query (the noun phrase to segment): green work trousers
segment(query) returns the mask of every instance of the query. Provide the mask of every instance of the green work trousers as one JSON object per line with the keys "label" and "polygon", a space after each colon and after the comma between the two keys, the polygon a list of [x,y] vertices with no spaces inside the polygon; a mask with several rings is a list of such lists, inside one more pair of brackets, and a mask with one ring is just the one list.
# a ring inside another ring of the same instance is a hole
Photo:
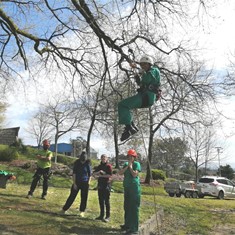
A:
{"label": "green work trousers", "polygon": [[118,108],[119,124],[130,125],[132,121],[132,117],[131,110],[133,109],[140,108],[149,107],[154,104],[155,100],[156,100],[156,96],[153,92],[147,91],[143,92],[140,92],[137,94],[131,97],[127,98],[123,100],[118,103]]}
{"label": "green work trousers", "polygon": [[139,211],[141,194],[141,190],[139,185],[133,184],[128,187],[125,187],[124,190],[124,212],[125,210],[124,217],[124,221],[125,221],[124,225],[133,233],[138,232],[139,226]]}

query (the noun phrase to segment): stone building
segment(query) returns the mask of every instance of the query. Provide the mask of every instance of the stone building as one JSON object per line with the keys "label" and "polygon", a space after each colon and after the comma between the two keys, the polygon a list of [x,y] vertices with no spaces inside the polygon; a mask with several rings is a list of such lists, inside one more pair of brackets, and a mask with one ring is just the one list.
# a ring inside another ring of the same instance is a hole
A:
{"label": "stone building", "polygon": [[18,134],[20,127],[16,127],[12,128],[0,129],[0,144],[6,145],[10,145],[16,143],[14,142],[18,141]]}

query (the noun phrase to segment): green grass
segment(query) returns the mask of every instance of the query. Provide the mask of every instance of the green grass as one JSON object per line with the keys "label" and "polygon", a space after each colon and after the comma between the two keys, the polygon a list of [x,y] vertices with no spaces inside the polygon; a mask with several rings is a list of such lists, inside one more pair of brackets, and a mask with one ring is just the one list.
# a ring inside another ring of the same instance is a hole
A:
{"label": "green grass", "polygon": [[[58,176],[53,176],[50,181],[50,185],[46,202],[40,199],[42,190],[41,185],[37,188],[33,198],[29,200],[25,198],[29,189],[32,179],[33,173],[23,169],[0,164],[0,168],[15,173],[17,180],[8,183],[6,189],[0,189],[0,231],[7,231],[15,234],[38,235],[46,234],[50,235],[59,234],[120,234],[119,225],[123,223],[123,187],[121,181],[113,181],[112,185],[113,191],[111,194],[111,221],[107,224],[93,219],[99,215],[99,211],[97,191],[91,190],[89,192],[88,204],[85,218],[81,218],[77,216],[80,199],[80,194],[71,208],[69,217],[58,214],[67,199],[72,181],[71,178],[65,178]],[[226,226],[230,228],[235,228],[235,200],[219,200],[214,198],[206,197],[204,199],[176,198],[169,197],[164,190],[161,182],[152,187],[144,184],[141,185],[142,193],[140,212],[140,223],[142,224],[152,216],[159,208],[163,208],[164,214],[164,223],[155,227],[164,234],[177,235],[195,234],[206,235],[213,234],[213,231],[217,231],[218,226]],[[92,180],[89,189],[94,189],[97,184],[97,180]]]}
{"label": "green grass", "polygon": [[[88,204],[85,218],[81,218],[77,216],[78,212],[77,208],[78,208],[80,201],[80,195],[78,195],[76,201],[69,210],[70,214],[67,216],[58,214],[65,202],[69,194],[69,188],[60,188],[50,187],[46,201],[40,199],[42,189],[41,187],[37,188],[33,198],[29,199],[25,198],[29,189],[29,186],[23,185],[19,185],[16,183],[9,183],[6,189],[0,189],[0,195],[1,199],[0,204],[1,209],[0,220],[0,228],[3,230],[8,228],[9,231],[21,234],[102,234],[107,234],[112,231],[115,234],[120,234],[119,225],[123,223],[123,194],[117,193],[111,193],[111,222],[107,224],[99,221],[94,220],[99,214],[97,191],[91,189],[89,192]],[[151,205],[142,209],[141,222],[148,218],[154,211]],[[41,233],[46,230],[48,233]]]}
{"label": "green grass", "polygon": [[[29,185],[20,185],[15,182],[8,183],[7,189],[0,189],[0,206],[1,210],[0,217],[0,230],[6,230],[18,234],[41,235],[43,230],[48,234],[108,234],[112,232],[112,234],[120,234],[119,225],[123,223],[123,194],[115,192],[111,193],[111,220],[109,224],[94,220],[99,214],[97,191],[91,189],[89,192],[88,204],[85,218],[77,217],[80,200],[80,194],[69,211],[70,215],[67,216],[58,214],[65,202],[69,194],[69,188],[64,188],[50,187],[46,201],[40,199],[42,187],[38,187],[35,192],[34,197],[29,200],[25,198],[29,189]],[[155,198],[157,206],[164,209],[164,223],[160,225],[160,230],[172,235],[185,234],[196,234],[205,235],[212,231],[214,226],[225,224],[234,228],[235,218],[235,200],[219,200],[212,198],[196,199],[182,198],[173,198],[163,195],[156,194]],[[153,195],[143,195],[142,196],[140,212],[140,223],[143,223],[155,213]],[[143,185],[142,189],[148,187]]]}

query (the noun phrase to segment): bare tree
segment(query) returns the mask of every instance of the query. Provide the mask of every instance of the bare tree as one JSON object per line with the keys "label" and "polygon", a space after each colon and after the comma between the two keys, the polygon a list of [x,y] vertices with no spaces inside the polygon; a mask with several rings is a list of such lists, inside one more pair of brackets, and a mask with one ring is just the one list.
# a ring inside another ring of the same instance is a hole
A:
{"label": "bare tree", "polygon": [[188,157],[193,161],[195,169],[195,176],[196,182],[198,179],[198,169],[204,165],[206,165],[217,157],[213,153],[213,149],[214,149],[216,145],[215,138],[215,134],[213,131],[213,125],[207,126],[198,123],[193,126],[190,127],[185,135],[185,140],[187,140],[189,147]]}
{"label": "bare tree", "polygon": [[[163,0],[157,1],[118,1],[114,0],[108,1],[87,1],[83,0],[57,1],[1,1],[0,13],[1,28],[4,33],[1,36],[2,47],[0,57],[0,69],[14,73],[20,71],[15,69],[16,63],[23,64],[25,69],[30,69],[34,64],[29,55],[34,51],[34,62],[40,62],[41,67],[46,68],[56,67],[64,76],[74,95],[78,85],[75,78],[80,81],[86,95],[91,89],[93,99],[91,118],[90,134],[97,119],[97,103],[107,99],[103,92],[109,82],[112,92],[117,92],[118,100],[127,96],[114,89],[113,80],[119,80],[125,77],[128,82],[133,73],[130,69],[128,63],[137,62],[135,55],[147,54],[153,57],[161,71],[163,79],[163,90],[166,95],[153,107],[144,116],[139,113],[144,111],[137,112],[139,125],[146,126],[148,141],[148,158],[151,164],[153,138],[160,128],[170,132],[180,123],[189,123],[197,122],[202,115],[202,106],[205,110],[208,99],[212,100],[214,90],[209,76],[200,75],[203,70],[198,62],[196,46],[192,44],[192,38],[183,40],[181,34],[188,34],[196,16],[200,17],[211,1],[176,1],[172,0],[168,1]],[[60,110],[55,106],[49,113],[53,113],[53,124],[56,129],[56,142],[59,136]],[[111,120],[114,134],[114,141],[117,142],[117,117]],[[39,18],[43,17],[44,21],[35,22],[35,13]],[[197,119],[192,119],[192,113],[200,115]],[[29,19],[33,19],[30,25],[24,25]],[[110,102],[106,102],[107,111],[110,109]],[[97,71],[102,70],[102,75],[97,77]],[[115,72],[119,66],[118,77]],[[96,98],[94,92],[100,93]],[[119,148],[115,148],[117,155]],[[92,89],[98,86],[98,90]],[[147,115],[148,119],[142,119]],[[18,21],[22,17],[23,21]],[[116,111],[114,106],[114,115]]]}
{"label": "bare tree", "polygon": [[80,108],[78,108],[78,104],[72,102],[67,99],[60,97],[62,98],[56,98],[55,97],[54,102],[50,102],[45,106],[42,109],[42,115],[46,115],[47,117],[47,124],[53,127],[55,135],[54,141],[55,143],[55,164],[57,161],[57,149],[58,139],[62,136],[72,131],[79,130],[79,131],[83,131],[85,127],[84,122],[85,118],[84,114],[84,110],[80,104]]}
{"label": "bare tree", "polygon": [[49,119],[47,114],[43,113],[42,110],[39,110],[37,114],[29,121],[28,126],[26,129],[26,130],[32,137],[36,139],[37,144],[38,148],[40,147],[43,140],[44,139],[50,139],[51,137],[52,131],[53,131],[51,126],[48,123]]}
{"label": "bare tree", "polygon": [[210,71],[205,71],[199,63],[195,63],[190,57],[185,58],[181,55],[179,59],[184,61],[184,66],[180,63],[175,65],[171,70],[166,69],[167,63],[161,67],[159,65],[162,75],[162,87],[163,93],[161,99],[153,106],[147,110],[138,110],[137,115],[137,119],[144,134],[142,138],[146,139],[148,144],[148,164],[145,182],[149,184],[151,173],[150,169],[153,156],[152,150],[155,134],[158,137],[166,138],[170,136],[182,136],[182,126],[187,125],[189,126],[195,123],[205,123],[209,120],[211,120],[211,116],[214,116],[213,107],[215,103],[215,98],[214,81]]}
{"label": "bare tree", "polygon": [[[17,74],[15,67],[17,62],[21,62],[26,70],[30,68],[32,62],[30,56],[32,50],[45,62],[50,62],[50,58],[57,63],[59,69],[61,68],[60,64],[74,68],[76,72],[81,77],[93,67],[87,63],[90,59],[94,64],[96,60],[91,58],[94,50],[98,46],[99,52],[103,57],[107,73],[109,69],[107,57],[114,55],[109,51],[113,51],[118,57],[118,63],[121,67],[123,61],[131,62],[128,53],[128,49],[132,46],[137,50],[142,52],[146,51],[146,47],[141,48],[137,45],[142,42],[150,47],[153,53],[158,53],[169,55],[175,51],[182,52],[181,42],[177,45],[171,44],[167,38],[168,32],[173,29],[167,29],[167,25],[172,21],[179,24],[186,22],[191,24],[195,13],[201,16],[209,3],[201,0],[195,1],[153,1],[142,2],[135,0],[126,2],[113,0],[109,1],[93,1],[77,0],[52,2],[47,0],[41,1],[28,1],[2,1],[0,10],[1,28],[2,32],[1,37],[2,46],[1,51],[1,68],[7,71],[8,69]],[[71,44],[71,40],[64,40],[71,36],[78,42],[75,46]],[[195,11],[189,10],[193,3]],[[154,31],[160,36],[156,38]],[[150,22],[155,24],[150,26]],[[95,37],[98,44],[95,43]]]}

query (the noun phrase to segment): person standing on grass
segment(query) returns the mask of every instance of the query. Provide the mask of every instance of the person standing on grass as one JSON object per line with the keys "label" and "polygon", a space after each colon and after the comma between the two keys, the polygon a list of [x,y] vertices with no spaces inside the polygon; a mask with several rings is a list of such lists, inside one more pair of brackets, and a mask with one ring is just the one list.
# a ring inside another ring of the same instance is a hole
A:
{"label": "person standing on grass", "polygon": [[[98,196],[100,209],[100,213],[99,217],[96,218],[96,220],[101,220],[107,223],[108,221],[109,223],[110,215],[110,198],[111,184],[112,168],[111,164],[108,164],[108,159],[107,155],[103,154],[101,156],[101,160],[100,164],[95,170],[93,174],[94,177],[98,177]],[[105,209],[106,207],[106,215],[104,219]]]}
{"label": "person standing on grass", "polygon": [[80,216],[83,217],[85,216],[85,211],[87,204],[88,195],[90,179],[92,171],[90,160],[88,160],[85,152],[83,151],[78,160],[75,161],[73,169],[73,183],[71,187],[70,194],[66,202],[61,211],[61,214],[66,214],[67,211],[71,206],[76,198],[77,195],[80,189],[81,193],[80,212]]}
{"label": "person standing on grass", "polygon": [[138,234],[139,224],[139,212],[141,193],[139,174],[140,171],[141,173],[141,167],[140,163],[136,161],[137,155],[136,151],[134,149],[130,149],[127,153],[128,158],[128,162],[125,162],[124,166],[122,167],[124,168],[119,171],[119,174],[124,174],[124,179],[123,183],[124,189],[124,225],[121,225],[121,229],[126,231],[126,234]]}
{"label": "person standing on grass", "polygon": [[41,199],[45,200],[46,198],[48,187],[48,181],[51,174],[51,159],[53,155],[51,151],[49,151],[50,144],[48,140],[46,139],[44,140],[43,141],[43,150],[38,153],[40,154],[36,155],[37,160],[38,158],[37,165],[37,169],[33,177],[33,180],[31,184],[30,191],[29,191],[27,196],[26,196],[28,199],[32,197],[35,189],[42,176],[43,178],[43,191],[41,197]]}

